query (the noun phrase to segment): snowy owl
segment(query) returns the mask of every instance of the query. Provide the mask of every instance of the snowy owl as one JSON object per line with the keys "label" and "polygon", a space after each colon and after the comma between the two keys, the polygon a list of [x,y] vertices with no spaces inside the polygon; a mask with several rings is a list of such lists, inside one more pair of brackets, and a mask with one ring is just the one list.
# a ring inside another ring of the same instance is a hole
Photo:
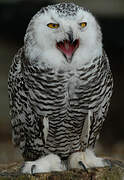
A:
{"label": "snowy owl", "polygon": [[10,69],[8,85],[10,104],[10,112],[12,131],[12,135],[13,143],[20,149],[25,162],[21,172],[26,173],[32,173],[58,171],[73,168],[82,168],[86,169],[92,167],[102,167],[107,165],[107,163],[104,159],[96,157],[94,153],[94,147],[97,140],[104,121],[106,117],[112,92],[113,80],[107,56],[102,45],[102,36],[101,29],[94,16],[86,9],[72,3],[61,3],[43,8],[32,18],[28,26],[24,40],[24,45],[15,56]]}

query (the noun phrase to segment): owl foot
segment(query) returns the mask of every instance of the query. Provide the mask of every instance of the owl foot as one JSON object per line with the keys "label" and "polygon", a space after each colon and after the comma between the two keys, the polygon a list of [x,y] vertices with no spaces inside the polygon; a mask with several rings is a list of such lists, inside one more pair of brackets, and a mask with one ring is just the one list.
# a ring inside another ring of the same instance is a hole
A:
{"label": "owl foot", "polygon": [[101,167],[108,166],[108,164],[105,160],[101,158],[97,158],[92,150],[88,149],[87,148],[85,152],[76,152],[72,154],[69,158],[68,163],[68,167],[69,169],[74,168],[84,169],[87,173],[88,172],[87,169],[88,168]]}
{"label": "owl foot", "polygon": [[84,170],[85,171],[88,173],[88,171],[86,167],[85,166],[82,161],[80,161],[78,162],[81,167],[82,165],[82,167]]}
{"label": "owl foot", "polygon": [[105,161],[108,167],[109,165],[110,171],[112,169],[113,165],[112,161],[108,159],[104,159],[104,163]]}
{"label": "owl foot", "polygon": [[32,174],[45,172],[58,171],[62,171],[66,169],[64,165],[61,163],[61,159],[59,158],[60,157],[54,154],[50,154],[48,155],[40,158],[35,161],[29,161],[25,162],[23,167],[21,171],[23,172],[21,173],[27,173]]}

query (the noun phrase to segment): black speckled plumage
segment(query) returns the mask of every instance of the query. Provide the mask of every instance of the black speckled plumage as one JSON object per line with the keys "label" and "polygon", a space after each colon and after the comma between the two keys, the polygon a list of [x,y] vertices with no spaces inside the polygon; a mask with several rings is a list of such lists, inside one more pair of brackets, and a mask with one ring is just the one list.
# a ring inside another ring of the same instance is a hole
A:
{"label": "black speckled plumage", "polygon": [[[107,57],[103,49],[103,54],[99,57],[95,57],[92,64],[88,63],[84,66],[78,67],[75,71],[71,70],[63,69],[57,71],[53,68],[48,67],[43,64],[40,66],[31,63],[29,59],[25,55],[25,45],[18,52],[15,56],[9,72],[8,86],[10,103],[10,114],[12,129],[13,143],[19,147],[25,160],[34,160],[43,155],[49,154],[50,152],[57,154],[62,158],[66,158],[72,153],[78,151],[85,151],[86,148],[94,146],[106,117],[112,92],[113,81]],[[38,13],[42,13],[48,9],[53,8],[62,16],[75,16],[79,7],[73,4],[62,3],[54,6],[49,6]],[[43,118],[48,118],[49,127],[48,132],[46,140],[45,138]]]}
{"label": "black speckled plumage", "polygon": [[78,10],[81,9],[85,10],[86,11],[90,11],[87,9],[82,7],[78,7],[80,6],[73,4],[75,3],[59,3],[61,4],[51,5],[47,7],[42,8],[40,11],[40,13],[44,13],[50,9],[55,10],[59,15],[60,16],[75,16],[76,15]]}

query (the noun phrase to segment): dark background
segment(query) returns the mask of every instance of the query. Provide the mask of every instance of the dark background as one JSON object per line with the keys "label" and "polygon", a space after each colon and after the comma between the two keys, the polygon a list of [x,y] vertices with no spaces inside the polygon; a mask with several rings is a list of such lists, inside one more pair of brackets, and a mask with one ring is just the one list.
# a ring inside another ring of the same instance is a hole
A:
{"label": "dark background", "polygon": [[[102,1],[94,0],[93,2],[89,0],[76,1],[72,0],[71,2],[74,2],[87,8],[91,10],[96,17],[100,24],[102,28],[103,36],[103,41],[104,47],[108,55],[114,79],[114,86],[113,95],[109,112],[107,120],[105,121],[103,129],[100,138],[98,148],[98,153],[121,158],[124,159],[124,105],[123,107],[124,96],[123,91],[124,93],[124,47],[124,0],[100,0]],[[20,160],[20,154],[13,147],[11,140],[11,132],[10,121],[8,115],[9,107],[8,103],[7,82],[8,70],[14,55],[17,51],[23,44],[23,40],[26,28],[31,18],[42,6],[46,6],[49,4],[54,4],[60,1],[51,1],[43,0],[45,1],[35,0],[30,1],[14,0],[0,0],[0,163],[4,163],[9,162],[16,160]]]}

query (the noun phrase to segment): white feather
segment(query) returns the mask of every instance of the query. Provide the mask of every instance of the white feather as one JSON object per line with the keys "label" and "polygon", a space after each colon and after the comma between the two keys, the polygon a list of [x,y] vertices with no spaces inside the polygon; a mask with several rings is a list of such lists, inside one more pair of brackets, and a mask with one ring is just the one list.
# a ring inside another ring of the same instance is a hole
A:
{"label": "white feather", "polygon": [[[28,174],[35,173],[49,172],[54,171],[61,171],[65,170],[65,166],[61,163],[61,159],[59,158],[60,157],[54,154],[50,154],[44,157],[42,157],[35,161],[29,161],[25,162],[24,166],[22,170],[22,173],[30,173]],[[34,172],[31,172],[32,166],[35,165],[34,169],[32,171]]]}
{"label": "white feather", "polygon": [[47,137],[48,135],[49,125],[49,121],[47,117],[44,117],[43,121],[44,129],[43,130],[45,142],[46,142]]}
{"label": "white feather", "polygon": [[107,165],[105,161],[103,161],[105,160],[101,158],[97,158],[94,153],[93,150],[89,149],[85,149],[87,150],[84,152],[77,152],[72,154],[69,158],[69,168],[77,168],[82,169],[82,167],[79,163],[80,161],[84,163],[82,164],[84,164],[86,168],[99,167],[103,167]]}
{"label": "white feather", "polygon": [[[29,57],[30,61],[32,62],[37,59],[38,59],[38,66],[41,66],[44,62],[47,66],[51,66],[58,69],[59,68],[70,68],[70,66],[74,68],[81,67],[79,66],[84,65],[87,63],[92,63],[93,59],[97,57],[102,55],[102,36],[100,28],[93,15],[90,13],[82,9],[78,12],[76,16],[72,17],[73,16],[67,17],[59,17],[56,11],[50,9],[47,13],[38,15],[33,21],[34,21],[33,25],[32,26],[33,32],[32,34],[33,44],[31,40],[31,42],[26,48],[25,54]],[[75,39],[79,39],[80,42],[79,47],[75,52],[71,63],[68,63],[63,55],[56,47],[56,42],[61,41],[68,38],[67,33],[70,29],[70,27],[73,31],[74,40]],[[59,26],[60,25],[58,29],[52,29],[47,26],[47,24],[52,22],[53,23],[59,23]],[[82,30],[79,26],[79,23],[84,22],[82,21],[87,22],[87,26]],[[25,37],[25,42],[28,37],[28,33]],[[28,30],[30,28],[30,24],[29,26]],[[31,38],[31,33],[30,36]]]}

